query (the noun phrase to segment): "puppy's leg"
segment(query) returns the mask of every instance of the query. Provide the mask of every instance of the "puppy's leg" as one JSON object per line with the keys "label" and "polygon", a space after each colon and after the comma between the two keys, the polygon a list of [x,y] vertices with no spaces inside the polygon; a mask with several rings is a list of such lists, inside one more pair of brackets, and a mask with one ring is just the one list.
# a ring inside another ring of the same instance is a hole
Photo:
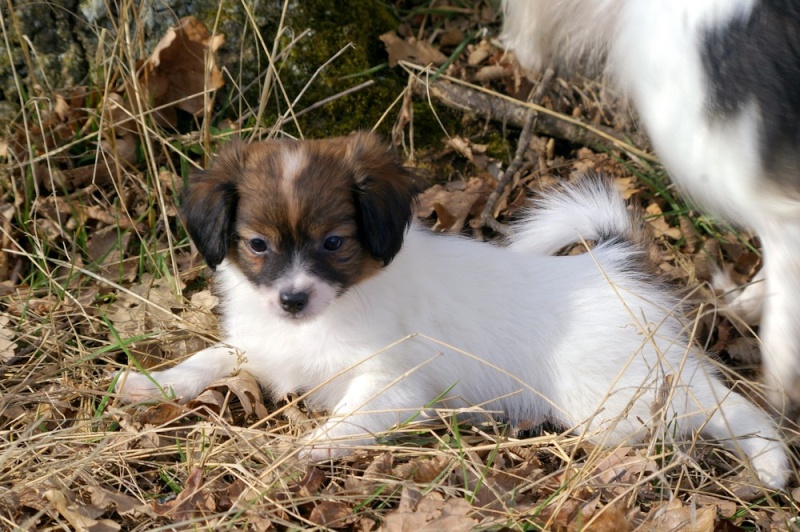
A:
{"label": "puppy's leg", "polygon": [[[420,388],[421,383],[413,378],[397,382],[382,374],[362,374],[354,377],[346,386],[346,392],[327,420],[307,437],[305,442],[309,447],[299,453],[315,461],[321,461],[350,454],[355,448],[374,443],[378,436],[418,415],[427,398],[436,396]],[[419,408],[412,408],[407,405],[419,405]]]}
{"label": "puppy's leg", "polygon": [[711,283],[716,292],[723,296],[725,304],[721,311],[726,315],[738,318],[748,325],[754,326],[761,322],[764,303],[765,289],[764,269],[762,268],[746,286],[740,287],[733,282],[728,271],[719,269],[712,274]]}
{"label": "puppy's leg", "polygon": [[762,353],[766,382],[770,399],[777,407],[784,408],[785,396],[795,403],[800,403],[800,223],[789,223],[782,220],[778,222],[765,223],[763,227],[757,228],[763,243],[764,255],[764,269],[766,280],[766,295],[760,333],[763,346]]}
{"label": "puppy's leg", "polygon": [[[570,402],[561,401],[557,406],[565,415],[564,419],[575,426],[590,420],[593,440],[614,446],[630,439],[641,441],[645,428],[662,427],[663,438],[669,440],[675,435],[681,441],[698,432],[719,442],[732,451],[748,459],[759,479],[765,486],[776,489],[784,488],[788,472],[789,462],[775,425],[767,415],[743,397],[724,386],[712,372],[701,365],[691,361],[684,370],[682,379],[675,379],[673,387],[666,389],[644,378],[637,388],[635,379],[629,381],[609,397],[603,398],[599,391],[603,386],[595,382],[579,389],[583,392],[580,396],[565,396]],[[656,413],[651,410],[662,394],[668,392],[671,400]],[[640,420],[652,419],[644,428]],[[674,371],[669,369],[664,373],[675,375],[678,367]]]}
{"label": "puppy's leg", "polygon": [[[688,419],[692,429],[701,431],[701,433],[722,443],[728,449],[746,456],[759,479],[766,487],[777,489],[784,488],[789,472],[789,461],[777,430],[769,416],[741,395],[727,388],[714,377],[708,376],[709,386],[699,385],[703,377],[699,377],[692,387],[685,404]],[[675,399],[673,406],[679,401]]]}
{"label": "puppy's leg", "polygon": [[124,402],[134,402],[164,398],[176,398],[182,402],[195,398],[211,383],[232,373],[240,360],[236,350],[228,346],[218,344],[200,351],[176,366],[166,370],[150,372],[149,376],[136,372],[120,372],[116,390]]}

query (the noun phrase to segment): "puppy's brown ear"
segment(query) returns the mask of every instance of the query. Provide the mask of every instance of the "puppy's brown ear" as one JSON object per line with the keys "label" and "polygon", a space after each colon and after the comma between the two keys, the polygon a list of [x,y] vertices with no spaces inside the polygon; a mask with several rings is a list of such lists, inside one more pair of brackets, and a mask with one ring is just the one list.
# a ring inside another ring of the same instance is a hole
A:
{"label": "puppy's brown ear", "polygon": [[238,198],[237,184],[242,173],[244,165],[244,147],[242,143],[235,141],[223,147],[210,168],[190,176],[189,183],[183,194],[182,211],[187,229],[193,241],[211,269],[215,269],[225,257],[235,237],[234,228]]}
{"label": "puppy's brown ear", "polygon": [[362,244],[376,260],[382,261],[384,265],[389,264],[401,248],[405,234],[411,222],[413,202],[419,190],[412,173],[403,167],[398,159],[390,153],[387,146],[377,135],[370,133],[357,133],[348,139],[348,154],[352,159],[356,168],[354,190],[360,238]]}

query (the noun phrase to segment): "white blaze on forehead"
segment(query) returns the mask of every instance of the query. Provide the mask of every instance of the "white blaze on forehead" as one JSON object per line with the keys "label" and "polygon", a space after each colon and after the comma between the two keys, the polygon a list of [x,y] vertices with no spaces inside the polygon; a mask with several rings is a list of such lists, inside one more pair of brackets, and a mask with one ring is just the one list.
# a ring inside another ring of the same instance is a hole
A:
{"label": "white blaze on forehead", "polygon": [[282,173],[281,180],[281,190],[285,199],[293,223],[299,215],[299,200],[296,193],[296,183],[300,175],[308,164],[307,153],[302,145],[295,145],[290,149],[286,149],[282,151],[281,166]]}

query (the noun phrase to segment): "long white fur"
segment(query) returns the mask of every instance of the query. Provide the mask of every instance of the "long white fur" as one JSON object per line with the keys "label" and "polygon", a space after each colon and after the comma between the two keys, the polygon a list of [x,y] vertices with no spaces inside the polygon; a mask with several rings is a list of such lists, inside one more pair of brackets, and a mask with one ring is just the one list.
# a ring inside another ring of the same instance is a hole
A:
{"label": "long white fur", "polygon": [[[739,110],[736,116],[726,121],[711,120],[706,105],[709,88],[701,63],[701,37],[704,30],[724,25],[734,17],[748,15],[758,0],[680,0],[658,1],[624,0],[504,0],[505,24],[502,38],[524,66],[535,70],[554,64],[574,67],[582,61],[592,63],[605,58],[605,71],[633,102],[657,152],[678,185],[705,208],[729,220],[758,232],[764,252],[763,282],[755,283],[745,290],[728,292],[729,310],[742,315],[748,322],[763,315],[761,333],[768,394],[775,405],[783,406],[785,394],[800,401],[800,201],[800,191],[779,187],[765,178],[764,162],[759,154],[761,120],[755,104]],[[721,274],[715,280],[719,288],[728,289],[731,283]]]}
{"label": "long white fur", "polygon": [[[642,252],[623,238],[636,231],[620,197],[602,182],[591,182],[547,196],[519,225],[517,235],[507,248],[458,237],[435,235],[417,226],[411,229],[400,252],[384,270],[336,298],[317,318],[301,321],[282,318],[253,289],[241,272],[226,260],[217,270],[216,281],[223,304],[225,342],[199,352],[176,367],[150,374],[182,399],[192,398],[213,381],[240,369],[248,370],[277,397],[290,392],[311,391],[307,400],[312,408],[330,411],[331,417],[307,440],[313,460],[340,454],[350,445],[366,443],[412,416],[449,389],[444,405],[469,409],[476,405],[514,421],[550,419],[606,444],[641,440],[648,429],[659,429],[663,438],[687,438],[699,431],[744,454],[764,485],[778,489],[785,484],[788,459],[771,419],[743,397],[725,387],[685,335],[674,297],[635,268]],[[119,392],[128,400],[144,400],[158,395],[154,384],[142,374],[129,373]],[[563,257],[549,256],[552,251],[581,239],[604,240],[589,253]],[[651,408],[663,391],[671,398],[664,410],[653,415]]]}

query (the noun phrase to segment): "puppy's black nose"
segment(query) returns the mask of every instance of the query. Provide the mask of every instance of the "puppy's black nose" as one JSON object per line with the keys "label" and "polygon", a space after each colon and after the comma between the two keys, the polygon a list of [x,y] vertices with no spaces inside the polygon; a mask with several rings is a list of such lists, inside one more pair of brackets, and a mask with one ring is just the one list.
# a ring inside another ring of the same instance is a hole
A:
{"label": "puppy's black nose", "polygon": [[296,314],[302,311],[307,305],[309,300],[309,296],[307,292],[282,292],[280,295],[280,302],[283,309],[287,312],[292,314]]}

